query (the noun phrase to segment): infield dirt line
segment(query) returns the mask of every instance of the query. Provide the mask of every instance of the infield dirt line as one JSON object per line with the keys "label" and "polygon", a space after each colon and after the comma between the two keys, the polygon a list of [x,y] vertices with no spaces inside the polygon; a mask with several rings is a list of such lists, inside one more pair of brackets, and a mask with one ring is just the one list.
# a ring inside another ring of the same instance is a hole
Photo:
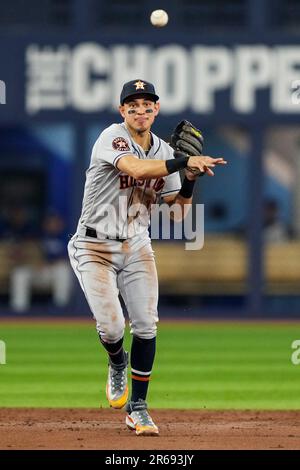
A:
{"label": "infield dirt line", "polygon": [[151,410],[151,414],[158,425],[160,430],[160,437],[139,437],[127,430],[124,422],[125,412],[121,410],[99,409],[29,409],[1,408],[0,413],[0,449],[79,449],[132,450],[155,449],[159,450],[244,449],[300,449],[300,431],[299,427],[300,411],[222,411],[200,410]]}

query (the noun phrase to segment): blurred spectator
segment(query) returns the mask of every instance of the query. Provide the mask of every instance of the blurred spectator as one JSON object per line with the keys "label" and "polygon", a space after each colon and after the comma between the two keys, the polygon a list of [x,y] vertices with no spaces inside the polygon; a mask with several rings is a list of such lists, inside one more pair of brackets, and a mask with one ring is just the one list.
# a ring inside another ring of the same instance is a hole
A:
{"label": "blurred spectator", "polygon": [[42,234],[37,246],[40,248],[40,257],[33,257],[31,262],[22,262],[12,270],[10,281],[10,303],[11,307],[14,311],[23,312],[27,310],[30,306],[32,288],[37,288],[50,290],[52,294],[54,304],[59,307],[65,307],[70,300],[71,282],[71,274],[67,257],[66,247],[65,228],[63,220],[58,214],[53,213],[46,216],[42,227]]}
{"label": "blurred spectator", "polygon": [[268,243],[275,243],[284,242],[289,239],[289,232],[288,228],[281,218],[280,213],[278,202],[274,199],[270,199],[265,201],[264,206],[264,210],[263,231],[264,241]]}

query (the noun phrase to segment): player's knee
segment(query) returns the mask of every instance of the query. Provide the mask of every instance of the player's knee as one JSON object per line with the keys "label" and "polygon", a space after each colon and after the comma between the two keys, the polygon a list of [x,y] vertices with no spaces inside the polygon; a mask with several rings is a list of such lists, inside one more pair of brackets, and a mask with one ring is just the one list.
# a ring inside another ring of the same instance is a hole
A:
{"label": "player's knee", "polygon": [[97,323],[97,331],[102,340],[108,343],[114,343],[120,340],[124,335],[125,325],[125,321],[121,319],[119,320],[109,324],[105,324]]}
{"label": "player's knee", "polygon": [[151,339],[155,337],[157,333],[157,322],[155,321],[150,321],[146,322],[140,322],[132,323],[131,328],[131,333],[136,336],[143,339]]}

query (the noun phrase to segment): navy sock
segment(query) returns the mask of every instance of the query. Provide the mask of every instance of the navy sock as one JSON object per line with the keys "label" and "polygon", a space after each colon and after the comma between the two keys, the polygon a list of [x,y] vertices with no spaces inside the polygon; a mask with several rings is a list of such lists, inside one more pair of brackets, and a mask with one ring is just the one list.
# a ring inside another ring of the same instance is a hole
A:
{"label": "navy sock", "polygon": [[134,336],[133,337],[131,349],[131,361],[132,383],[132,388],[131,401],[135,402],[141,399],[145,400],[147,395],[149,382],[153,364],[155,355],[156,345],[156,338],[149,339],[145,339]]}
{"label": "navy sock", "polygon": [[116,365],[122,364],[124,362],[125,358],[124,350],[123,345],[123,338],[121,338],[118,342],[114,343],[108,343],[102,340],[101,335],[100,337],[100,341],[108,353],[109,356],[112,363]]}

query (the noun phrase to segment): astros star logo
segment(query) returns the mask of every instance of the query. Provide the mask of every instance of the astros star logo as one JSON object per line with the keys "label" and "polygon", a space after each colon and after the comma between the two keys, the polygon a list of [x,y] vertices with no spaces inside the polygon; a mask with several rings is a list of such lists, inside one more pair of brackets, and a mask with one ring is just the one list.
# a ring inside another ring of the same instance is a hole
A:
{"label": "astros star logo", "polygon": [[142,90],[146,89],[144,87],[145,83],[139,80],[140,81],[135,82],[136,90],[140,89],[144,89]]}

